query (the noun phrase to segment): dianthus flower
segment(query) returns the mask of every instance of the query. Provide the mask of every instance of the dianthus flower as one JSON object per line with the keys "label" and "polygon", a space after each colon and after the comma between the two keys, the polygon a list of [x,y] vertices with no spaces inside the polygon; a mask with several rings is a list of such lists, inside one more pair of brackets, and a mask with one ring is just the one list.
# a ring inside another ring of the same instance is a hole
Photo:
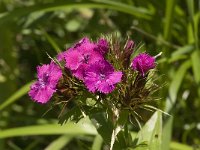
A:
{"label": "dianthus flower", "polygon": [[84,82],[89,91],[95,93],[95,92],[99,92],[102,93],[107,94],[113,91],[115,87],[116,84],[121,81],[122,76],[122,72],[120,71],[114,71],[114,69],[112,65],[108,62],[104,60],[100,61],[98,61],[93,64],[90,65],[85,72]]}
{"label": "dianthus flower", "polygon": [[73,46],[67,50],[62,52],[57,55],[57,57],[56,57],[58,61],[62,61],[65,60],[65,57],[68,52],[69,54],[69,51],[73,50],[81,46],[83,46],[83,44],[87,44],[85,45],[88,46],[87,43],[91,45],[88,45],[94,47],[94,46],[90,44],[89,39],[86,37],[83,38],[79,41]]}
{"label": "dianthus flower", "polygon": [[93,46],[92,44],[94,43],[91,43],[89,39],[86,37],[83,38],[76,43],[72,48],[77,48],[83,46],[82,48],[85,46],[90,46],[88,45]]}
{"label": "dianthus flower", "polygon": [[65,67],[66,67],[71,70],[74,76],[81,80],[83,80],[84,72],[87,67],[91,64],[97,61],[99,61],[103,59],[103,56],[99,53],[94,50],[94,49],[96,46],[95,44],[90,42],[87,38],[85,38],[80,41],[83,41],[78,43],[80,44],[76,44],[74,48],[72,48],[72,50],[67,51],[64,58],[65,58],[66,63]]}
{"label": "dianthus flower", "polygon": [[139,71],[142,76],[144,77],[147,72],[151,69],[155,68],[156,64],[155,63],[155,58],[146,53],[142,53],[140,54],[133,59],[132,64],[132,68],[135,70]]}
{"label": "dianthus flower", "polygon": [[47,64],[40,66],[37,67],[37,76],[38,80],[34,83],[31,86],[29,93],[28,93],[31,98],[35,101],[41,103],[47,103],[50,99],[52,96],[55,91],[56,93],[56,86],[58,82],[62,75],[62,71],[59,67],[58,65],[57,65],[53,62],[49,63],[51,64]]}

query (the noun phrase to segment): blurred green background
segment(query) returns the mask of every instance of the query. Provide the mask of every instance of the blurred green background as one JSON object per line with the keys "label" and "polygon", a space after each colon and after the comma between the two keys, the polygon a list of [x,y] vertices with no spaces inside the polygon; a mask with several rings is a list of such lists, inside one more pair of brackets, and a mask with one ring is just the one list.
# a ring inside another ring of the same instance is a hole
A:
{"label": "blurred green background", "polygon": [[143,44],[142,48],[152,55],[163,52],[162,56],[159,60],[157,75],[158,74],[159,85],[164,85],[157,95],[162,99],[158,102],[159,108],[171,114],[173,117],[163,116],[163,150],[172,149],[200,149],[200,44],[200,27],[199,23],[200,17],[200,0],[94,0],[90,1],[84,0],[7,0],[0,0],[0,150],[13,150],[60,149],[97,149],[102,141],[96,134],[92,127],[84,127],[73,124],[69,124],[62,129],[52,123],[57,123],[57,118],[60,112],[60,108],[56,107],[43,116],[44,113],[49,109],[50,105],[40,105],[31,101],[27,94],[31,82],[36,76],[36,66],[42,63],[48,63],[49,61],[47,54],[54,56],[59,52],[64,50],[72,44],[84,36],[95,39],[102,34],[118,33],[119,37],[126,38],[128,34],[137,44]]}

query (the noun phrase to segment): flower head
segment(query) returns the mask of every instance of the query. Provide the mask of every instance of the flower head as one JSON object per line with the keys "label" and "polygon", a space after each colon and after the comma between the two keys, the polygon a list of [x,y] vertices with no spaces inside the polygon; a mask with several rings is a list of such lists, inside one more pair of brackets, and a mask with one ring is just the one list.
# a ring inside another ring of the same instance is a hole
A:
{"label": "flower head", "polygon": [[100,54],[104,55],[108,52],[109,46],[109,45],[106,39],[100,38],[102,39],[99,39],[96,45],[95,51],[99,52]]}
{"label": "flower head", "polygon": [[82,42],[82,44],[78,46],[76,46],[71,50],[66,52],[64,59],[65,57],[66,64],[65,66],[72,71],[73,75],[77,77],[78,79],[83,80],[84,72],[87,67],[91,64],[95,62],[103,59],[103,56],[94,50],[95,46],[95,44],[90,42],[91,41],[85,40],[84,41],[86,42]]}
{"label": "flower head", "polygon": [[39,66],[37,68],[37,76],[38,80],[34,83],[31,86],[29,93],[28,93],[31,98],[35,101],[39,102],[40,103],[45,103],[49,101],[53,94],[56,90],[56,86],[58,82],[62,75],[62,70],[53,62],[50,63],[50,64]]}
{"label": "flower head", "polygon": [[155,63],[155,58],[146,53],[142,53],[140,54],[133,59],[132,64],[132,68],[135,70],[139,71],[142,75],[143,76],[145,76],[146,72],[147,72],[151,69],[155,68],[156,64]]}
{"label": "flower head", "polygon": [[89,39],[86,37],[83,38],[79,41],[72,47],[67,50],[62,52],[58,54],[56,58],[57,58],[58,61],[62,61],[66,59],[64,59],[67,54],[68,53],[70,53],[68,52],[78,48],[79,47],[83,48],[83,47],[87,46],[88,47],[93,47],[95,46],[91,44],[93,43],[90,43]]}
{"label": "flower head", "polygon": [[90,41],[87,37],[85,37],[83,38],[76,43],[74,44],[73,48],[76,48],[82,46],[83,44],[87,44],[88,43],[89,45]]}
{"label": "flower head", "polygon": [[83,50],[94,49],[95,45],[96,44],[92,42],[86,37],[83,38],[75,44],[72,48],[73,49],[79,50]]}
{"label": "flower head", "polygon": [[106,61],[104,60],[100,61],[98,61],[93,64],[90,65],[85,72],[84,82],[89,91],[94,93],[98,91],[99,92],[107,94],[113,91],[115,87],[116,84],[121,81],[122,76],[122,72],[120,71],[114,71],[114,69],[112,65]]}

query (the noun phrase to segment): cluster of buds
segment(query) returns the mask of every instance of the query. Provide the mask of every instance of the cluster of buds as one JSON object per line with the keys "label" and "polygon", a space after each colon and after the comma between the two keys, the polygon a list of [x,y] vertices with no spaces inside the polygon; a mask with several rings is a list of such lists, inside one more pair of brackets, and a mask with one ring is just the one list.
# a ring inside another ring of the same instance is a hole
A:
{"label": "cluster of buds", "polygon": [[150,100],[150,96],[157,88],[156,84],[150,83],[150,70],[156,67],[155,57],[151,56],[146,53],[141,53],[135,56],[135,42],[129,39],[124,42],[115,37],[106,37],[98,39],[96,43],[85,37],[65,51],[57,55],[55,59],[52,59],[50,63],[37,67],[37,81],[30,86],[29,96],[35,101],[43,104],[48,102],[53,97],[58,101],[69,101],[74,99],[78,96],[92,95],[95,101],[106,105],[111,103],[111,106],[115,105],[115,108],[121,110],[123,109],[134,110]]}

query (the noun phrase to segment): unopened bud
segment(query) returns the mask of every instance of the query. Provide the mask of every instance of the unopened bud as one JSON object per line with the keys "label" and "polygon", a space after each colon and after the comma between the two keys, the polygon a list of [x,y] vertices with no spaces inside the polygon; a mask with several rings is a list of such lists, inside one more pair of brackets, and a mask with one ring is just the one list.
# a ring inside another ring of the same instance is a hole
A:
{"label": "unopened bud", "polygon": [[128,40],[125,47],[125,50],[132,49],[134,45],[134,41],[132,40]]}

